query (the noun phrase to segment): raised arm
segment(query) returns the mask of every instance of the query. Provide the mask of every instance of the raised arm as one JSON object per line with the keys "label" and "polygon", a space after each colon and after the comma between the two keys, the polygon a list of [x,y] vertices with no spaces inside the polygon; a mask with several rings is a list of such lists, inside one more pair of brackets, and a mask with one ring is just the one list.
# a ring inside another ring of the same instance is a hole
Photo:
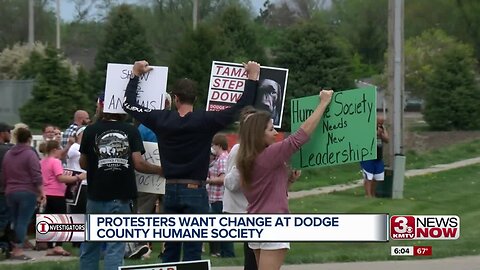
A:
{"label": "raised arm", "polygon": [[148,61],[142,60],[144,61],[135,61],[132,71],[133,75],[130,79],[127,85],[125,93],[125,99],[122,108],[130,115],[143,124],[145,124],[150,121],[154,121],[155,117],[151,114],[160,110],[154,110],[141,106],[137,101],[137,90],[140,76],[145,73],[150,72],[153,68],[149,66]]}
{"label": "raised arm", "polygon": [[302,129],[310,136],[313,133],[322,117],[325,110],[329,104],[331,100],[333,94],[333,90],[322,90],[319,95],[320,99],[320,103],[319,104],[315,110],[309,117],[300,127]]}

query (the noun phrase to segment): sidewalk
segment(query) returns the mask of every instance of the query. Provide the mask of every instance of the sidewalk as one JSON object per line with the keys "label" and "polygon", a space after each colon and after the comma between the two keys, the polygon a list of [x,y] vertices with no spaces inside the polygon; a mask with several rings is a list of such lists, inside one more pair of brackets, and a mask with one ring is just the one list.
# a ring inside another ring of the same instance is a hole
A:
{"label": "sidewalk", "polygon": [[[454,257],[438,259],[431,259],[433,260],[425,259],[418,260],[388,261],[364,262],[334,263],[316,264],[289,265],[285,265],[280,269],[285,270],[353,270],[351,269],[359,270],[381,270],[385,269],[406,270],[436,270],[440,269],[445,270],[467,270],[480,269],[480,256],[463,256],[461,257]],[[243,270],[243,267],[212,267],[212,270]]]}
{"label": "sidewalk", "polygon": [[53,261],[58,262],[74,260],[79,260],[79,258],[75,256],[46,256],[46,250],[42,251],[29,250],[25,250],[25,255],[26,255],[34,259],[34,260],[29,261],[11,260],[6,260],[0,261],[0,270],[2,264],[6,264],[11,265],[28,263],[32,264],[33,263],[42,262]]}
{"label": "sidewalk", "polygon": [[[411,177],[430,174],[463,167],[472,165],[480,163],[480,157],[476,157],[478,158],[473,158],[459,161],[447,164],[440,164],[432,166],[428,168],[422,169],[407,170],[405,173],[406,178]],[[306,190],[294,192],[289,192],[289,199],[295,199],[315,195],[324,194],[341,191],[363,186],[363,179],[360,179],[348,184],[342,184],[336,185],[317,188],[310,190]]]}

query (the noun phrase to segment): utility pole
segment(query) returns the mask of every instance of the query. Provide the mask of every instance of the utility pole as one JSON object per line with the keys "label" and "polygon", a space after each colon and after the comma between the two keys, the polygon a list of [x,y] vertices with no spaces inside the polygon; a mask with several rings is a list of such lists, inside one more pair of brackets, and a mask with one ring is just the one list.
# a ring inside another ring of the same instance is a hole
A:
{"label": "utility pole", "polygon": [[198,0],[193,0],[193,30],[196,30],[197,26],[198,16]]}
{"label": "utility pole", "polygon": [[28,25],[28,44],[32,47],[33,47],[34,41],[34,0],[29,0],[28,5],[29,14]]}
{"label": "utility pole", "polygon": [[393,168],[393,177],[392,198],[397,199],[403,198],[403,193],[405,170],[404,141],[404,126],[403,122],[404,102],[404,54],[403,50],[404,36],[403,30],[404,20],[404,0],[389,0],[389,25],[388,72],[388,121],[391,128],[389,133],[390,137],[388,161],[389,165]]}
{"label": "utility pole", "polygon": [[59,49],[60,49],[60,0],[56,0],[56,48]]}

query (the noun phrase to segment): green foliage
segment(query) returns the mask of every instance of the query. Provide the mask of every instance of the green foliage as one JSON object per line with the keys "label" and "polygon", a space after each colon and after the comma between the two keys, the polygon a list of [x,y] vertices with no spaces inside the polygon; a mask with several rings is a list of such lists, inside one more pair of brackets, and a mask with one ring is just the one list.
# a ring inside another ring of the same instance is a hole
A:
{"label": "green foliage", "polygon": [[44,55],[45,45],[39,42],[37,42],[32,46],[25,44],[22,45],[18,43],[10,48],[5,48],[0,54],[0,80],[13,80],[21,78],[20,73],[22,66],[28,61],[31,54],[34,51],[40,54],[40,55]]}
{"label": "green foliage", "polygon": [[86,92],[90,89],[89,78],[89,74],[84,68],[80,67],[77,70],[77,75],[75,80],[74,89],[73,91],[77,93],[84,93],[82,97],[80,98],[85,98],[81,103],[85,105],[81,109],[85,110],[90,113],[88,114],[90,115],[94,115],[96,110],[96,99],[89,98],[89,97]]}
{"label": "green foliage", "polygon": [[83,53],[87,50],[92,50],[97,48],[101,42],[104,24],[99,22],[91,21],[74,21],[72,22],[63,24],[61,29],[62,45],[67,55],[72,54],[76,56]]}
{"label": "green foliage", "polygon": [[439,130],[449,130],[453,129],[462,130],[472,130],[480,128],[480,108],[477,101],[480,100],[480,89],[475,81],[475,66],[476,62],[473,56],[473,50],[468,46],[459,46],[446,52],[435,60],[435,67],[427,82],[426,106],[424,112],[424,118],[432,129]]}
{"label": "green foliage", "polygon": [[289,68],[289,74],[283,122],[283,127],[288,131],[290,126],[290,100],[293,98],[316,95],[321,88],[329,88],[339,91],[353,88],[353,81],[351,78],[352,67],[346,49],[336,36],[325,26],[316,22],[312,21],[307,23],[301,23],[289,29],[286,33],[279,45],[274,51],[276,66]]}
{"label": "green foliage", "polygon": [[354,53],[352,58],[351,59],[351,64],[353,69],[352,73],[352,77],[356,79],[367,78],[365,77],[370,77],[376,74],[376,72],[375,68],[371,65],[366,64],[362,62],[361,56],[357,53]]}
{"label": "green foliage", "polygon": [[197,30],[189,30],[178,44],[176,49],[172,56],[169,66],[169,70],[170,86],[176,80],[185,77],[192,79],[198,82],[197,106],[204,107],[207,98],[212,61],[218,61],[239,62],[253,60],[266,64],[267,60],[263,47],[259,45],[259,40],[257,37],[253,22],[251,22],[245,9],[237,5],[232,5],[225,8],[219,16],[199,24]]}
{"label": "green foliage", "polygon": [[37,53],[32,53],[30,60],[24,66],[23,70],[25,77],[36,78],[36,82],[32,92],[32,97],[20,110],[20,115],[23,122],[28,123],[31,128],[41,128],[45,123],[50,123],[62,127],[66,127],[71,121],[73,113],[78,109],[85,109],[86,97],[83,91],[78,91],[75,85],[74,77],[69,67],[63,63],[64,59],[55,48],[46,48],[44,57]]}
{"label": "green foliage", "polygon": [[104,91],[106,75],[106,68],[108,63],[132,64],[137,60],[147,60],[150,62],[155,63],[153,56],[153,50],[147,41],[144,29],[137,19],[133,14],[131,6],[125,5],[121,5],[111,10],[106,23],[104,39],[99,49],[95,58],[95,69],[91,72],[92,87],[89,93],[89,98],[93,99],[98,92]]}
{"label": "green foliage", "polygon": [[[24,43],[28,41],[28,16],[29,12],[28,5],[29,1],[23,0],[2,0],[0,3],[0,50],[19,42]],[[34,21],[35,29],[34,33],[35,41],[54,44],[55,38],[55,14],[49,7],[49,0],[34,0]]]}
{"label": "green foliage", "polygon": [[267,61],[264,48],[260,46],[256,33],[254,24],[250,20],[248,10],[238,5],[232,5],[225,9],[215,21],[220,27],[220,34],[225,41],[225,45],[227,50],[227,55],[230,56],[230,61],[237,62],[252,60],[265,64]]}
{"label": "green foliage", "polygon": [[436,60],[448,51],[456,50],[461,51],[472,49],[467,48],[465,44],[459,42],[452,37],[448,35],[443,31],[439,29],[432,29],[421,33],[421,35],[408,39],[405,44],[405,88],[415,96],[423,98],[426,94],[426,90],[428,86],[427,80],[432,74],[435,69]]}
{"label": "green foliage", "polygon": [[217,60],[227,60],[225,57],[227,54],[226,46],[222,45],[222,39],[218,28],[203,24],[199,24],[196,31],[190,30],[185,34],[184,38],[180,41],[169,65],[169,72],[170,84],[172,84],[177,80],[186,77],[196,81],[198,85],[197,101],[196,105],[202,107],[206,104],[212,61]]}
{"label": "green foliage", "polygon": [[361,62],[373,67],[377,72],[381,72],[384,66],[384,54],[387,48],[388,2],[387,0],[333,0],[331,23],[335,25],[336,30],[341,37],[347,40],[352,47],[354,51],[360,55]]}

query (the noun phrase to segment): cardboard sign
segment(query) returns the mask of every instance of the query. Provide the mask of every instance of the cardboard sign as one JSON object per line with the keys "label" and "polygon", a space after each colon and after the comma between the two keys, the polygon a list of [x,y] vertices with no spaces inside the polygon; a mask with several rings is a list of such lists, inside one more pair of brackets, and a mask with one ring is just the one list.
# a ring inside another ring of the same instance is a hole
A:
{"label": "cardboard sign", "polygon": [[120,265],[119,270],[211,270],[211,265],[210,260],[199,260],[197,261],[176,262],[168,263],[162,263],[143,265],[121,266]]}
{"label": "cardboard sign", "polygon": [[[370,87],[338,92],[334,93],[332,99],[315,131],[308,142],[292,157],[292,166],[299,169],[311,168],[356,162],[367,160],[375,159],[377,155],[376,114],[376,87]],[[319,103],[319,95],[295,99],[291,100],[291,126],[292,132],[298,130],[303,122],[311,115]]]}
{"label": "cardboard sign", "polygon": [[[141,106],[151,109],[163,109],[165,106],[164,102],[165,98],[167,81],[168,67],[152,66],[154,69],[149,72],[144,74],[140,77],[137,93],[138,93],[137,100]],[[133,65],[129,64],[115,64],[109,63],[107,67],[106,84],[105,89],[104,112],[111,113],[125,113],[122,108],[126,87],[130,79]]]}
{"label": "cardboard sign", "polygon": [[[165,178],[158,175],[141,173],[136,171],[135,174],[136,175],[137,191],[142,192],[158,194],[165,194]],[[147,162],[157,165],[160,165],[160,157],[158,148],[158,144],[153,142],[143,142],[145,150],[143,157]]]}
{"label": "cardboard sign", "polygon": [[[81,189],[82,181],[76,181],[75,183],[67,184],[67,188],[65,192],[65,199],[67,204],[73,205],[77,205],[78,202]],[[64,168],[63,175],[74,176],[78,175],[85,172],[86,171],[80,171],[67,168]]]}
{"label": "cardboard sign", "polygon": [[[245,80],[247,80],[247,74],[242,64],[214,61],[212,64],[211,76],[207,101],[207,111],[220,111],[229,108],[239,100],[243,93],[245,85]],[[257,90],[257,98],[254,107],[272,112],[273,123],[275,128],[280,128],[282,120],[285,98],[288,75],[288,69],[262,66],[260,71],[259,86]]]}

